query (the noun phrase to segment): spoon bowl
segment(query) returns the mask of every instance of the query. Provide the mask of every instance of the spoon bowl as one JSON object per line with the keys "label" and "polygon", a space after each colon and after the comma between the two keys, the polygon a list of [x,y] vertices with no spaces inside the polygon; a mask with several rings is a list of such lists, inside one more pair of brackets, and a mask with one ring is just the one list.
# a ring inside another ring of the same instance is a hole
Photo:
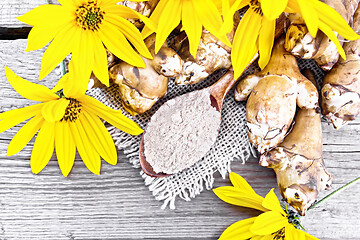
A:
{"label": "spoon bowl", "polygon": [[[211,106],[213,106],[216,110],[222,114],[222,109],[224,100],[226,95],[236,82],[236,79],[234,79],[234,74],[232,70],[227,71],[217,82],[207,88],[199,90],[197,91],[202,91],[207,90],[210,94]],[[154,177],[166,177],[174,174],[159,173],[155,172],[150,164],[146,161],[146,157],[144,153],[144,135],[146,134],[146,130],[145,130],[141,139],[140,146],[139,155],[140,161],[140,165],[143,171],[148,175]],[[184,94],[183,97],[186,97],[186,94]]]}

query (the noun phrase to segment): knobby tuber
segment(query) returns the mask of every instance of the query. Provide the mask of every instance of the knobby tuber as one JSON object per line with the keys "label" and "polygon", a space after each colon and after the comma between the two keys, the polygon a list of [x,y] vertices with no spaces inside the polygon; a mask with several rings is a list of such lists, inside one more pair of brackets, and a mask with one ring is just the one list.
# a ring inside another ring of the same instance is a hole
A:
{"label": "knobby tuber", "polygon": [[260,158],[260,165],[271,168],[276,172],[279,189],[282,197],[302,215],[305,215],[306,211],[316,199],[319,192],[329,188],[331,184],[331,176],[326,170],[322,156],[322,135],[320,114],[313,109],[300,109],[296,116],[294,128],[279,146],[264,154]]}
{"label": "knobby tuber", "polygon": [[118,86],[119,92],[124,108],[133,115],[140,113],[143,113],[152,107],[155,102],[166,94],[168,85],[168,78],[156,72],[151,66],[151,60],[143,58],[145,64],[150,67],[144,68],[138,68],[123,62],[120,63],[110,68],[109,75],[112,82]]}
{"label": "knobby tuber", "polygon": [[[124,0],[125,1],[120,1],[119,0],[118,5],[122,5],[130,8],[134,10],[147,17],[149,17],[158,3],[160,1],[158,0],[152,0],[140,2]],[[128,20],[138,28],[142,28],[144,26],[143,22],[139,19],[128,18]]]}
{"label": "knobby tuber", "polygon": [[[175,78],[175,83],[180,85],[185,84],[195,84],[200,82],[217,70],[222,69],[228,69],[232,66],[231,61],[231,49],[224,44],[206,30],[203,31],[196,57],[192,56],[189,52],[189,44],[185,33],[183,32],[174,39],[174,43],[172,47],[179,53],[184,62],[182,71],[179,76]],[[277,38],[284,32],[284,28],[287,24],[287,19],[283,13],[276,21],[275,37]],[[235,14],[233,23],[234,23],[232,31],[227,35],[231,43],[240,20],[239,14]]]}
{"label": "knobby tuber", "polygon": [[280,38],[274,46],[271,58],[267,66],[261,71],[255,74],[250,75],[240,81],[235,92],[235,99],[238,101],[245,101],[248,97],[247,106],[247,123],[249,139],[252,144],[262,153],[278,145],[284,138],[289,128],[294,117],[297,105],[302,108],[313,109],[318,108],[318,93],[316,87],[306,78],[300,72],[295,57],[287,53],[284,48],[284,38]]}
{"label": "knobby tuber", "polygon": [[[206,30],[204,28],[200,41],[196,56],[191,56],[189,49],[189,43],[185,32],[182,32],[173,39],[173,47],[178,53],[184,62],[181,73],[175,78],[175,83],[180,85],[195,84],[200,82],[217,70],[222,69],[228,69],[232,66],[230,54],[231,49]],[[239,22],[240,18],[238,14],[234,14],[234,26],[232,31],[227,35],[230,41],[232,42],[235,30]]]}
{"label": "knobby tuber", "polygon": [[[347,59],[346,60],[340,59],[338,63],[334,67],[325,77],[323,82],[323,86],[321,91],[323,115],[333,123],[334,127],[338,129],[350,121],[355,119],[356,116],[360,114],[360,40],[355,40],[344,44],[344,48]],[[360,8],[358,7],[354,16],[352,27],[355,31],[360,31]]]}
{"label": "knobby tuber", "polygon": [[109,73],[110,80],[114,83],[118,85],[120,95],[124,108],[133,115],[139,114],[143,113],[151,108],[155,102],[166,94],[168,85],[168,77],[172,77],[176,75],[181,71],[182,65],[181,59],[173,49],[168,48],[166,42],[162,47],[157,54],[154,54],[154,48],[155,34],[151,34],[145,41],[146,44],[153,56],[153,60],[143,58],[147,68],[138,68],[130,65],[124,62],[117,64],[110,68]]}
{"label": "knobby tuber", "polygon": [[[291,23],[286,33],[285,49],[294,55],[304,59],[314,59],[319,66],[325,71],[329,71],[339,59],[339,53],[334,43],[325,35],[320,31],[318,31],[317,35],[314,39],[310,34],[303,19],[299,14],[293,13],[289,14],[289,16]],[[360,0],[323,0],[323,2],[333,8],[349,23],[351,20]],[[336,33],[341,43],[344,39]]]}
{"label": "knobby tuber", "polygon": [[[152,60],[143,58],[147,68],[138,68],[130,65],[125,62],[116,63],[116,61],[112,54],[108,51],[108,56],[109,76],[111,84],[116,84],[118,88],[120,97],[123,105],[126,110],[133,115],[140,114],[150,109],[156,102],[156,101],[166,94],[168,85],[168,77],[173,77],[179,74],[182,68],[182,62],[180,58],[174,50],[167,47],[166,42],[157,54],[154,53],[154,48],[155,34],[151,34],[144,42],[153,56]],[[92,75],[89,82],[89,88],[96,87],[104,87],[94,75]]]}

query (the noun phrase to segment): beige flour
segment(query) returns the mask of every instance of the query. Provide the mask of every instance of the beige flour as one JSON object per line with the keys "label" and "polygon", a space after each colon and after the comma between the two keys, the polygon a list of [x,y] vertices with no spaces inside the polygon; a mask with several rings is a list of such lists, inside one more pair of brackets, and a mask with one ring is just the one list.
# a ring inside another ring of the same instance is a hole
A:
{"label": "beige flour", "polygon": [[221,115],[215,108],[211,106],[210,95],[209,90],[205,89],[204,90],[191,92],[187,94],[179,96],[166,102],[152,117],[147,126],[144,138],[144,153],[147,161],[153,168],[154,172],[161,173],[159,172],[170,174],[179,172],[191,166],[203,157],[210,149],[216,139],[220,125],[221,119]]}

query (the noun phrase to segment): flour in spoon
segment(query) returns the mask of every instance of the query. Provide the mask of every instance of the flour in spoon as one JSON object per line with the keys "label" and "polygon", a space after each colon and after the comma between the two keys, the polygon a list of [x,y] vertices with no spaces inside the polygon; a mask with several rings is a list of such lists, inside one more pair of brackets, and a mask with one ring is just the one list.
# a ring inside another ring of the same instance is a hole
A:
{"label": "flour in spoon", "polygon": [[152,117],[146,129],[144,137],[144,153],[147,161],[156,173],[163,173],[172,174],[183,170],[191,166],[202,158],[210,149],[216,140],[221,120],[221,115],[211,104],[210,95],[209,90],[205,89],[179,96],[166,102]]}

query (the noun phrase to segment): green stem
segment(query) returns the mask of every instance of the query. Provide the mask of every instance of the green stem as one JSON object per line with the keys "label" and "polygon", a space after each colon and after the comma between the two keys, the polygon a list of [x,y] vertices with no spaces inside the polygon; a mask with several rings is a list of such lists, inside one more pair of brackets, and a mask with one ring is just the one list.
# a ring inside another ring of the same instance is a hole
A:
{"label": "green stem", "polygon": [[63,77],[66,73],[65,61],[63,59],[60,64],[61,72],[61,73]]}
{"label": "green stem", "polygon": [[351,185],[356,183],[359,179],[360,181],[360,177],[359,177],[355,179],[346,184],[329,194],[323,198],[312,205],[308,210],[308,211],[316,207],[329,198],[330,198],[335,194],[340,192],[351,186]]}
{"label": "green stem", "polygon": [[46,4],[50,4],[49,0],[44,0],[48,3]]}

